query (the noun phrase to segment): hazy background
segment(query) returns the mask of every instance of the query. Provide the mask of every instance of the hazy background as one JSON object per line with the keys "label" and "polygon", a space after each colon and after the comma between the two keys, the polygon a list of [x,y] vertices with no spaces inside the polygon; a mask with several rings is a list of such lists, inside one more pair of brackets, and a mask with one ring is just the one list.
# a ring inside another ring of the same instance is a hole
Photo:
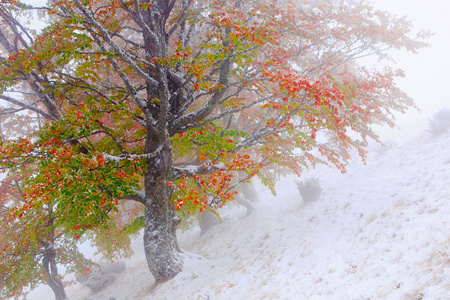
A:
{"label": "hazy background", "polygon": [[415,30],[428,29],[435,34],[429,41],[431,47],[420,50],[418,54],[413,54],[402,51],[393,53],[397,66],[405,71],[407,77],[397,80],[398,85],[413,98],[423,113],[411,110],[405,115],[399,114],[397,120],[398,125],[402,130],[379,129],[379,133],[388,138],[404,141],[420,134],[427,126],[428,120],[436,111],[445,106],[450,107],[450,52],[450,18],[448,14],[450,7],[450,2],[446,0],[374,0],[373,4],[377,8],[391,12],[399,16],[407,15],[412,20]]}

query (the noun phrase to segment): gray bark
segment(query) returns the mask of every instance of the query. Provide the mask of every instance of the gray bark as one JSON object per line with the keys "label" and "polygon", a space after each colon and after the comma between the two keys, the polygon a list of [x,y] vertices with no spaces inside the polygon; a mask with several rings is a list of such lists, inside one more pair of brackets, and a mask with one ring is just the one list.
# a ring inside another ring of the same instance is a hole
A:
{"label": "gray bark", "polygon": [[162,282],[172,278],[182,271],[183,265],[182,259],[180,255],[181,251],[176,238],[176,228],[179,223],[179,219],[177,219],[169,202],[163,200],[171,200],[163,196],[147,203],[145,210],[145,220],[144,243],[145,254],[149,268],[154,277],[156,282]]}
{"label": "gray bark", "polygon": [[172,158],[171,147],[167,144],[162,147],[159,155],[154,158],[148,159],[148,173],[145,174],[145,189],[146,193],[145,202],[145,215],[144,246],[146,258],[149,268],[157,283],[171,279],[181,272],[183,265],[181,255],[181,249],[178,244],[176,234],[177,227],[181,220],[175,214],[175,210],[171,200],[173,193],[173,188],[167,184],[171,176]]}

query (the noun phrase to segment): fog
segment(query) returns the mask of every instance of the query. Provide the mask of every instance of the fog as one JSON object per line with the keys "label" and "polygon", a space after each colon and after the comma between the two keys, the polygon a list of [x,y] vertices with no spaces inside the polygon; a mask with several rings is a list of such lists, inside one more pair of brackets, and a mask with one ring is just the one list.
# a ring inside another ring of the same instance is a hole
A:
{"label": "fog", "polygon": [[[179,233],[180,242],[187,255],[184,271],[171,281],[155,287],[144,257],[141,239],[136,239],[133,244],[135,255],[126,262],[126,270],[118,275],[113,284],[96,293],[80,283],[68,287],[67,292],[71,300],[178,299],[432,299],[450,299],[450,227],[448,223],[450,208],[450,155],[447,149],[450,144],[450,132],[436,137],[427,132],[428,120],[440,107],[450,107],[450,92],[448,87],[450,64],[450,20],[448,16],[450,5],[446,0],[375,0],[375,6],[414,19],[415,29],[431,29],[435,34],[429,41],[431,46],[415,54],[400,52],[391,53],[398,66],[406,71],[406,78],[398,79],[398,85],[414,99],[421,112],[411,109],[405,115],[397,114],[398,129],[376,128],[384,142],[391,140],[387,148],[371,145],[367,166],[360,162],[356,154],[346,175],[323,167],[304,172],[305,177],[319,177],[323,191],[319,199],[307,205],[303,202],[294,183],[296,177],[285,177],[277,186],[278,193],[275,197],[259,182],[254,182],[261,201],[255,203],[255,212],[247,217],[245,208],[234,204],[221,211],[223,221],[200,238],[200,229],[196,226]],[[32,300],[50,299],[54,296],[48,286],[41,286],[27,297]]]}
{"label": "fog", "polygon": [[435,34],[429,40],[430,47],[420,50],[418,54],[406,53],[402,51],[396,51],[391,53],[398,67],[405,71],[406,77],[397,80],[398,85],[414,99],[421,112],[411,109],[405,115],[397,114],[397,123],[402,130],[379,128],[377,132],[387,139],[394,139],[402,141],[406,141],[417,135],[423,128],[427,127],[428,119],[439,109],[443,107],[450,107],[450,91],[448,87],[450,64],[450,56],[448,52],[450,48],[450,20],[448,13],[450,6],[450,2],[443,0],[424,1],[420,0],[374,0],[374,4],[377,8],[389,11],[399,16],[406,16],[411,19],[416,30],[427,29]]}

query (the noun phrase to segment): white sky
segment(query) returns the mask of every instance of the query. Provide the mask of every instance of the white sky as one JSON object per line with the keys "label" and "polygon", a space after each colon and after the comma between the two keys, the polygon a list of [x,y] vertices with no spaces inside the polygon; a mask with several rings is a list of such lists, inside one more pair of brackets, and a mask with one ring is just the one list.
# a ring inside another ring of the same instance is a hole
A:
{"label": "white sky", "polygon": [[[450,18],[448,14],[450,7],[450,2],[445,0],[373,0],[374,6],[380,9],[392,12],[400,16],[407,15],[414,23],[415,29],[429,29],[435,34],[429,41],[431,47],[420,50],[418,54],[412,54],[402,51],[394,55],[398,67],[406,71],[406,77],[397,81],[399,86],[413,98],[422,111],[422,114],[411,110],[405,115],[400,115],[397,119],[397,123],[408,132],[408,128],[415,130],[420,130],[427,127],[428,120],[436,111],[445,106],[450,108],[450,93],[449,84],[450,77],[449,73],[450,69]],[[419,132],[410,132],[396,133],[392,131],[382,131],[399,139],[416,136]]]}

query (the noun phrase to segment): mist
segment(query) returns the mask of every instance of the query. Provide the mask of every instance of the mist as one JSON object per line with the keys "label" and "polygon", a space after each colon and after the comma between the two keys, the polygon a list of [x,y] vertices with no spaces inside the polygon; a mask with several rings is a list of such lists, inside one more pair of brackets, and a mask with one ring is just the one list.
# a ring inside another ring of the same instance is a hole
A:
{"label": "mist", "polygon": [[[354,152],[345,173],[323,166],[305,170],[300,178],[292,175],[283,176],[277,184],[275,196],[257,179],[251,182],[259,199],[250,203],[254,209],[251,214],[241,202],[230,203],[218,212],[221,220],[202,234],[197,220],[177,231],[178,238],[185,257],[184,270],[172,280],[156,286],[146,261],[141,235],[133,240],[132,247],[134,253],[131,258],[118,260],[120,267],[107,267],[95,277],[67,286],[66,290],[70,300],[224,299],[450,299],[450,227],[448,220],[450,209],[450,112],[445,114],[441,125],[447,128],[442,133],[433,127],[438,111],[444,107],[450,107],[450,92],[448,88],[448,71],[450,67],[450,20],[447,15],[450,5],[445,1],[375,0],[374,5],[379,8],[412,18],[416,29],[428,29],[436,34],[429,40],[430,46],[415,54],[394,51],[390,53],[398,66],[405,71],[407,77],[398,79],[397,83],[415,102],[419,109],[410,109],[404,114],[395,114],[397,128],[374,127],[383,144],[371,142],[368,149],[368,156],[365,162]],[[320,196],[310,200],[302,196],[297,184],[310,178],[317,179]],[[26,297],[31,300],[53,299],[51,288],[41,285]],[[79,245],[86,257],[107,266],[111,266],[88,244]],[[368,59],[368,64],[378,65]],[[75,279],[68,276],[65,280]]]}

